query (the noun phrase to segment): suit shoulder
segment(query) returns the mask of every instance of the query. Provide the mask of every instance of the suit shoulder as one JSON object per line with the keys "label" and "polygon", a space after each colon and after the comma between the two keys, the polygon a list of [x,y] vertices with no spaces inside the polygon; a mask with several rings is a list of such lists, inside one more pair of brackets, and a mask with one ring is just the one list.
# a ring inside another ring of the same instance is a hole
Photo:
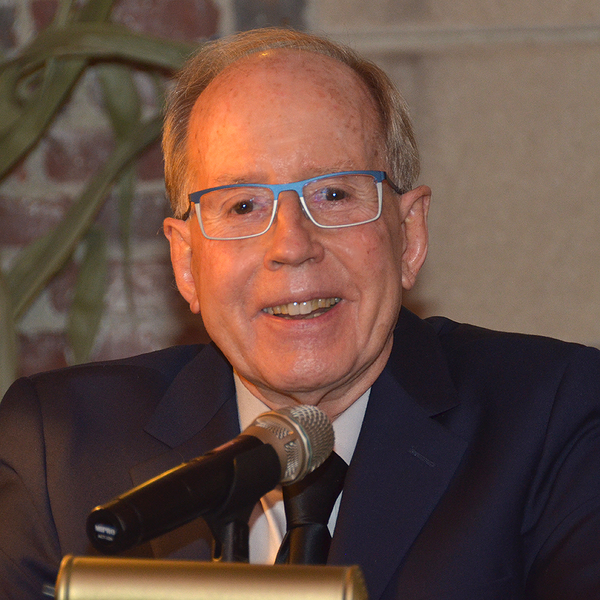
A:
{"label": "suit shoulder", "polygon": [[24,411],[30,404],[43,406],[47,410],[58,411],[73,408],[80,409],[84,406],[95,407],[100,411],[113,404],[122,403],[122,397],[136,398],[138,402],[152,404],[163,393],[180,371],[198,355],[205,347],[201,345],[177,346],[140,355],[121,359],[88,363],[40,373],[18,379],[10,387],[0,405],[0,415],[15,410]]}
{"label": "suit shoulder", "polygon": [[198,343],[198,345],[175,346],[138,355],[116,359],[86,363],[40,373],[26,377],[33,383],[42,382],[56,378],[64,379],[85,377],[89,378],[102,377],[114,371],[136,370],[143,371],[153,371],[165,378],[170,380],[188,363],[196,357],[205,346]]}
{"label": "suit shoulder", "polygon": [[455,376],[460,372],[471,371],[483,379],[487,375],[503,373],[518,381],[531,380],[537,377],[549,379],[562,378],[565,372],[578,372],[593,379],[600,380],[600,350],[579,344],[542,336],[498,331],[462,323],[457,323],[443,317],[432,317],[425,320],[435,329],[451,370]]}
{"label": "suit shoulder", "polygon": [[545,336],[499,331],[464,323],[458,323],[444,317],[435,316],[425,319],[435,330],[442,345],[448,349],[478,352],[488,347],[493,349],[497,352],[505,351],[509,353],[522,351],[529,352],[533,350],[544,353],[544,355],[568,356],[573,355],[588,355],[591,360],[600,359],[600,350],[577,343],[565,341]]}

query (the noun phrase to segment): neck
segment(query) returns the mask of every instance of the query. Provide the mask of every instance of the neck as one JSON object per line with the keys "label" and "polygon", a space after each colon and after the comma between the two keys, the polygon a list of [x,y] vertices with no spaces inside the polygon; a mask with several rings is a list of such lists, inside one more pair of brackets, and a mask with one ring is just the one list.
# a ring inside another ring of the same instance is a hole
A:
{"label": "neck", "polygon": [[308,390],[284,390],[271,387],[262,382],[253,381],[241,374],[236,372],[241,382],[248,390],[252,394],[272,410],[276,410],[286,407],[301,404],[317,406],[326,413],[331,420],[335,419],[364,394],[373,384],[383,370],[391,352],[392,340],[390,339],[386,346],[374,362],[362,371],[345,381],[335,383],[327,387]]}

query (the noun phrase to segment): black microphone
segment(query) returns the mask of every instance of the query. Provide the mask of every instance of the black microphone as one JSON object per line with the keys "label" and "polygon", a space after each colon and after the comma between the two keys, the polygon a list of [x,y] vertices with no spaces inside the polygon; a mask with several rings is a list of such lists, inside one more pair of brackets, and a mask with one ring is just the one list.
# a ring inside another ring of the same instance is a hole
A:
{"label": "black microphone", "polygon": [[113,554],[143,543],[199,517],[218,515],[224,506],[229,513],[252,506],[279,483],[287,484],[297,482],[324,462],[333,450],[334,440],[333,428],[326,414],[315,406],[299,405],[262,414],[236,438],[204,455],[172,469],[136,487],[106,504],[95,508],[87,518],[87,534],[93,546],[104,554]]}

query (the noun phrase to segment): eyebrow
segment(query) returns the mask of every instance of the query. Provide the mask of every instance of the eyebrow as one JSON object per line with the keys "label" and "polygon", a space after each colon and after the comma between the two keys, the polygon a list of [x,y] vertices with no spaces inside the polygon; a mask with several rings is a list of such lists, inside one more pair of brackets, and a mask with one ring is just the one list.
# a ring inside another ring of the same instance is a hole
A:
{"label": "eyebrow", "polygon": [[216,178],[215,182],[219,185],[230,185],[250,183],[257,183],[261,178],[259,175],[253,174],[250,176],[235,176],[231,174],[224,174]]}

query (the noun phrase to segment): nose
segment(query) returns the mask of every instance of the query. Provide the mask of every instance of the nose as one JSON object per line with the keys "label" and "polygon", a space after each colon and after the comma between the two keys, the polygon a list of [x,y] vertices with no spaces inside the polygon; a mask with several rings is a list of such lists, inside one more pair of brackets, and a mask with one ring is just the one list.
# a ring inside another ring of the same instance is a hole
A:
{"label": "nose", "polygon": [[276,269],[283,265],[297,266],[309,261],[319,262],[323,257],[324,251],[321,240],[321,230],[313,224],[304,212],[296,192],[288,191],[280,193],[275,219],[268,232],[263,235],[267,248],[265,254],[265,266],[270,269]]}

